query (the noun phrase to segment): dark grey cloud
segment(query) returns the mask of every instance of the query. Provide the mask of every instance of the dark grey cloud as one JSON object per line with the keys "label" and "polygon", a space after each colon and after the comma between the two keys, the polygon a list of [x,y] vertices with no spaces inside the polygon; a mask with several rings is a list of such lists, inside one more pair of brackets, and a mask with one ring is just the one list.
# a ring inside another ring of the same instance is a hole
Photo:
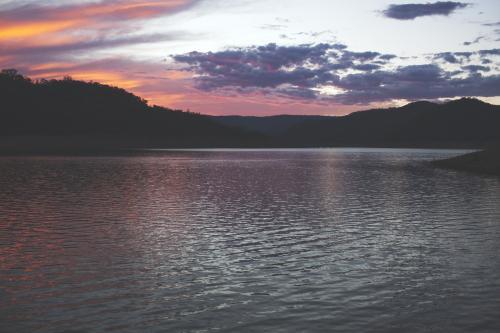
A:
{"label": "dark grey cloud", "polygon": [[386,60],[390,60],[395,58],[398,56],[391,54],[384,54],[380,56],[380,59]]}
{"label": "dark grey cloud", "polygon": [[442,52],[444,53],[439,53],[435,55],[434,54],[434,59],[441,59],[449,63],[454,64],[459,63],[460,61],[458,57],[455,53],[449,52]]}
{"label": "dark grey cloud", "polygon": [[[206,53],[196,52],[173,56],[174,61],[188,65],[188,70],[198,74],[197,83],[197,88],[208,91],[237,87],[246,89],[253,88],[266,89],[281,95],[304,98],[318,98],[317,88],[324,85],[332,85],[340,79],[336,72],[351,69],[367,72],[376,70],[380,68],[380,63],[384,63],[394,56],[381,54],[377,52],[349,52],[343,44],[330,44],[324,43],[312,45],[307,44],[295,46],[279,46],[275,44],[270,44],[263,46],[233,49],[219,52],[210,52]],[[373,60],[377,60],[378,64],[368,62]]]}
{"label": "dark grey cloud", "polygon": [[337,83],[337,87],[345,89],[345,93],[335,96],[335,100],[347,104],[363,104],[374,102],[389,101],[395,99],[415,100],[424,99],[451,98],[459,96],[482,96],[487,97],[500,95],[500,75],[483,76],[476,71],[464,78],[455,78],[452,73],[445,71],[435,64],[417,65],[400,67],[393,71],[378,71],[370,73],[353,74],[345,76]]}
{"label": "dark grey cloud", "polygon": [[489,23],[482,24],[485,26],[500,26],[500,20],[499,22]]}
{"label": "dark grey cloud", "polygon": [[467,41],[463,43],[463,45],[467,46],[471,46],[470,45],[479,43],[481,40],[485,38],[484,36],[480,36],[476,38],[472,41]]}
{"label": "dark grey cloud", "polygon": [[301,65],[307,62],[314,64],[323,63],[327,57],[329,52],[344,47],[335,45],[325,44],[289,46],[279,46],[272,43],[263,46],[244,48],[239,48],[218,52],[207,52],[209,53],[193,52],[174,56],[175,60],[199,67],[204,70],[206,66],[215,66],[227,68],[246,66],[250,68],[256,68],[274,71],[282,67],[294,65]]}
{"label": "dark grey cloud", "polygon": [[433,59],[438,60],[442,60],[448,63],[452,64],[456,64],[465,62],[471,60],[471,57],[476,56],[480,58],[484,62],[489,62],[488,57],[492,57],[500,55],[500,49],[483,49],[485,50],[480,50],[472,52],[446,52],[438,53],[433,55]]}
{"label": "dark grey cloud", "polygon": [[368,64],[364,64],[354,65],[353,68],[357,70],[366,71],[371,71],[379,69],[381,66],[377,64],[373,64],[369,63]]}
{"label": "dark grey cloud", "polygon": [[456,10],[467,7],[468,5],[467,3],[448,1],[439,1],[434,3],[416,4],[392,4],[385,10],[383,12],[386,17],[401,20],[412,20],[418,17],[436,15],[442,15],[446,16],[449,15]]}
{"label": "dark grey cloud", "polygon": [[[301,87],[301,95],[304,95],[304,91],[309,90],[322,82],[330,82],[334,76],[323,66],[329,63],[329,56],[335,56],[332,52],[337,50],[338,46],[326,44],[290,46],[278,46],[274,44],[269,44],[264,46],[241,49],[228,50],[214,53],[210,52],[206,53],[192,52],[187,54],[174,56],[175,61],[190,65],[189,69],[200,75],[197,81],[197,88],[208,91],[226,87],[259,88],[275,88],[284,85]],[[297,94],[298,90],[294,89],[291,94]]]}
{"label": "dark grey cloud", "polygon": [[482,50],[478,51],[479,54],[483,56],[492,55],[500,55],[500,49],[496,48],[498,49],[492,49]]}
{"label": "dark grey cloud", "polygon": [[345,51],[342,53],[342,57],[341,59],[345,61],[355,61],[353,60],[365,61],[372,60],[381,55],[380,53],[371,51],[361,52],[357,52]]}
{"label": "dark grey cloud", "polygon": [[463,66],[462,68],[468,71],[473,72],[478,72],[480,71],[487,72],[491,70],[491,68],[486,66],[478,65],[466,65],[468,66]]}
{"label": "dark grey cloud", "polygon": [[[233,49],[217,52],[194,52],[173,56],[173,60],[186,65],[185,70],[196,73],[196,88],[206,91],[236,91],[240,93],[258,92],[269,95],[276,95],[305,100],[325,101],[334,101],[346,104],[363,104],[400,99],[410,100],[444,98],[460,96],[500,96],[500,75],[484,76],[480,73],[490,72],[490,68],[482,65],[471,63],[466,60],[474,55],[478,57],[483,53],[488,55],[497,53],[497,49],[472,52],[449,52],[436,55],[432,59],[440,59],[453,64],[465,64],[460,70],[446,71],[435,63],[394,67],[388,64],[396,56],[381,54],[373,51],[363,52],[350,51],[342,44],[328,44],[324,43],[315,45],[279,46],[275,44]],[[321,94],[324,86],[334,87],[343,92],[333,95]]]}
{"label": "dark grey cloud", "polygon": [[468,59],[475,53],[471,52],[454,52],[453,54],[458,57],[463,57]]}

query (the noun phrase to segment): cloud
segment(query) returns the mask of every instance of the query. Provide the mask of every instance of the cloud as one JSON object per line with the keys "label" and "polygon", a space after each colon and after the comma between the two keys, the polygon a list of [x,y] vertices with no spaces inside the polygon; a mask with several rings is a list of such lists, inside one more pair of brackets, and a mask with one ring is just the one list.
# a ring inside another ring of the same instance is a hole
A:
{"label": "cloud", "polygon": [[[498,36],[500,36],[500,21],[496,22],[490,23],[484,23],[483,26],[493,27],[496,28],[493,32]],[[500,41],[500,38],[498,38],[494,41]]]}
{"label": "cloud", "polygon": [[293,46],[279,46],[275,44],[245,48],[232,49],[218,52],[192,52],[185,54],[172,56],[177,63],[183,63],[189,66],[185,69],[197,74],[196,87],[201,90],[208,91],[235,89],[242,93],[259,90],[265,94],[285,95],[292,98],[317,99],[320,94],[318,90],[321,86],[332,85],[340,80],[337,71],[352,69],[360,71],[372,71],[378,69],[380,65],[367,63],[367,61],[374,60],[384,63],[388,57],[376,52],[354,52],[346,50],[346,46],[342,44],[330,44],[324,43],[312,45],[308,44]]}
{"label": "cloud", "polygon": [[491,68],[486,66],[478,65],[469,65],[462,67],[462,68],[471,72],[477,72],[482,71],[487,72],[491,70]]}
{"label": "cloud", "polygon": [[440,15],[447,16],[456,10],[467,7],[469,4],[460,2],[444,1],[439,1],[434,3],[416,4],[391,4],[383,13],[386,17],[401,20],[412,20],[418,17],[428,16],[435,15]]}
{"label": "cloud", "polygon": [[395,58],[398,56],[391,54],[383,54],[382,56],[381,54],[379,58],[385,60],[390,60]]}
{"label": "cloud", "polygon": [[[146,40],[149,36],[137,37],[139,29],[138,24],[143,20],[159,17],[175,13],[195,4],[199,0],[150,0],[146,1],[132,0],[87,1],[59,2],[49,2],[39,1],[22,2],[16,6],[0,4],[0,41],[3,49],[28,49],[58,47],[65,48],[73,45],[77,48],[97,47],[100,42],[104,47],[108,47],[114,43],[120,44],[129,38],[130,44],[136,44],[141,38]],[[117,38],[103,38],[103,36],[112,34],[121,36]]]}
{"label": "cloud", "polygon": [[482,56],[492,55],[496,55],[496,56],[500,55],[500,49],[496,48],[498,49],[493,49],[481,50],[477,52]]}
{"label": "cloud", "polygon": [[493,27],[497,26],[500,26],[500,20],[499,22],[489,23],[485,23],[482,25],[487,26],[495,26]]}
{"label": "cloud", "polygon": [[433,59],[438,60],[442,60],[450,64],[455,64],[462,63],[462,62],[470,60],[471,56],[479,54],[476,52],[441,52],[443,53],[438,53],[433,55]]}
{"label": "cloud", "polygon": [[371,71],[379,69],[381,66],[377,64],[372,64],[368,63],[370,64],[363,64],[355,65],[354,64],[353,69],[363,71]]}
{"label": "cloud", "polygon": [[[184,64],[184,70],[195,74],[195,87],[201,91],[224,94],[253,94],[260,93],[267,96],[285,96],[289,98],[314,101],[319,103],[334,102],[346,104],[365,104],[402,99],[410,100],[444,98],[459,96],[500,96],[500,75],[481,76],[480,72],[490,72],[490,67],[469,63],[454,71],[447,71],[434,63],[416,65],[396,66],[390,61],[396,57],[372,51],[362,52],[349,51],[344,44],[330,44],[324,43],[292,46],[281,46],[274,44],[224,50],[219,52],[194,52],[172,56],[178,64]],[[497,49],[472,52],[448,52],[434,55],[433,59],[441,59],[448,63],[456,65],[466,62],[473,56],[479,59],[486,55],[497,54]]]}
{"label": "cloud", "polygon": [[198,1],[192,0],[150,0],[146,1],[132,0],[109,0],[105,1],[96,1],[90,2],[74,1],[70,4],[55,5],[41,4],[35,1],[15,7],[2,8],[0,4],[0,19],[2,26],[6,26],[14,24],[27,24],[35,22],[60,21],[67,21],[78,22],[80,26],[96,25],[100,22],[119,21],[119,22],[152,18],[167,15],[177,12],[195,4]]}
{"label": "cloud", "polygon": [[65,61],[78,63],[77,57],[84,54],[86,58],[98,58],[97,52],[107,49],[149,43],[155,43],[173,40],[183,39],[188,35],[184,32],[154,33],[144,33],[141,29],[144,20],[166,16],[178,12],[196,4],[200,0],[108,0],[104,1],[88,0],[54,1],[38,0],[11,2],[0,4],[0,67],[19,67],[29,65],[36,66],[41,64]]}
{"label": "cloud", "polygon": [[500,55],[500,49],[484,49],[472,52],[446,52],[438,53],[433,55],[433,59],[438,60],[442,60],[450,64],[457,64],[462,63],[466,61],[471,61],[472,56],[479,57],[483,63],[492,63],[488,58],[498,56]]}
{"label": "cloud", "polygon": [[119,37],[109,37],[107,34],[102,36],[98,36],[94,38],[90,38],[69,40],[66,42],[50,45],[35,46],[31,45],[16,45],[9,47],[4,47],[2,50],[5,55],[10,55],[18,57],[27,57],[35,61],[44,59],[45,58],[61,57],[70,53],[78,51],[97,49],[103,49],[117,47],[125,45],[130,45],[148,43],[154,43],[166,41],[179,38],[178,34],[174,35],[170,34],[155,34]]}
{"label": "cloud", "polygon": [[436,59],[442,59],[447,62],[453,64],[459,63],[460,61],[457,57],[456,55],[451,52],[445,52],[437,54],[433,57]]}
{"label": "cloud", "polygon": [[265,30],[279,30],[283,29],[287,27],[286,25],[278,24],[266,24],[261,26],[258,28]]}
{"label": "cloud", "polygon": [[347,91],[335,97],[336,101],[348,104],[361,104],[388,101],[396,99],[409,100],[448,98],[460,96],[482,96],[487,97],[500,95],[500,75],[485,76],[475,73],[464,78],[454,78],[450,73],[442,70],[438,65],[415,65],[400,67],[393,71],[379,71],[371,73],[357,74],[352,74],[345,77],[337,84],[338,87],[346,89]]}
{"label": "cloud", "polygon": [[465,46],[470,46],[470,45],[479,43],[481,40],[485,38],[484,36],[480,36],[476,38],[472,41],[467,41],[462,44]]}

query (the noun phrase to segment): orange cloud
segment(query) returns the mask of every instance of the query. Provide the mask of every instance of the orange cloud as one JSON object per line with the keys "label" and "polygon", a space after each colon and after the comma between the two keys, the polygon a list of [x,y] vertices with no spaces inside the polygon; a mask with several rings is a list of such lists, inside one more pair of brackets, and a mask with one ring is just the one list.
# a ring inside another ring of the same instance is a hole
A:
{"label": "orange cloud", "polygon": [[[100,3],[87,5],[77,9],[79,14],[84,16],[97,18],[102,17],[117,19],[141,19],[164,15],[165,14],[182,8],[190,4],[193,1],[181,0],[171,0],[167,1],[116,1],[109,3]],[[73,15],[72,11],[68,11],[68,14]]]}
{"label": "orange cloud", "polygon": [[182,103],[185,99],[189,98],[189,97],[183,94],[170,94],[163,92],[161,93],[152,94],[148,95],[144,95],[144,98],[149,101],[151,105],[158,105],[173,108],[177,108],[176,105],[178,105]]}
{"label": "orange cloud", "polygon": [[77,25],[79,21],[73,21],[68,21],[42,22],[31,22],[20,24],[15,23],[10,25],[0,25],[0,41],[9,41],[13,39],[20,39],[29,37],[38,36],[49,33],[58,32],[73,26],[73,27]]}
{"label": "orange cloud", "polygon": [[61,36],[75,36],[84,31],[87,40],[101,36],[107,32],[130,29],[130,22],[168,15],[183,9],[195,3],[198,0],[166,0],[158,1],[118,0],[105,1],[58,6],[40,6],[35,3],[5,10],[0,7],[0,42],[10,44],[20,42],[25,46],[40,45],[41,36],[45,45],[54,45]]}
{"label": "orange cloud", "polygon": [[74,80],[88,81],[92,81],[114,86],[133,91],[135,88],[140,87],[143,83],[141,79],[126,74],[113,71],[108,71],[104,69],[98,69],[82,71],[77,71],[69,66],[68,65],[64,71],[64,65],[51,64],[55,66],[47,65],[35,66],[31,69],[39,72],[39,74],[31,75],[32,78],[37,79],[59,79],[65,76],[71,76]]}
{"label": "orange cloud", "polygon": [[109,85],[116,86],[126,89],[131,90],[141,85],[141,81],[130,77],[130,76],[114,72],[104,71],[95,71],[93,72],[89,72],[73,73],[72,75],[74,79],[86,81],[94,81]]}
{"label": "orange cloud", "polygon": [[40,6],[35,3],[30,5],[26,5],[2,11],[0,6],[0,22],[1,32],[7,34],[8,30],[22,31],[24,26],[26,31],[34,31],[29,28],[38,25],[43,29],[39,33],[59,31],[68,27],[64,25],[72,26],[76,21],[81,29],[93,28],[112,21],[115,25],[125,23],[125,21],[147,19],[171,14],[194,4],[197,0],[173,0],[151,1],[123,0],[112,0],[106,1],[58,6]]}

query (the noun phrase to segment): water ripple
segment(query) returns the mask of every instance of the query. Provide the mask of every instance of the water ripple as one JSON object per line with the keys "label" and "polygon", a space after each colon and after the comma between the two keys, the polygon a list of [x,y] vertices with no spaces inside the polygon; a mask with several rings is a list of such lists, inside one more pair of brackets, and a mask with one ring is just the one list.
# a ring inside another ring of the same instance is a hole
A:
{"label": "water ripple", "polygon": [[0,157],[0,332],[163,332],[167,331],[280,332],[327,331],[350,332],[500,332],[500,204],[500,179],[431,168],[424,162],[461,152],[438,150],[321,149],[317,150],[221,150],[157,152],[118,157]]}

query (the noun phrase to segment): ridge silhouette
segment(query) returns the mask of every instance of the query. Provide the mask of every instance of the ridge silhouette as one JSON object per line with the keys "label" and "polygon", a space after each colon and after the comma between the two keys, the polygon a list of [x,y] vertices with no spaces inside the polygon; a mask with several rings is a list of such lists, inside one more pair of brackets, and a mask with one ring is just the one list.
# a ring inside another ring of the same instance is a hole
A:
{"label": "ridge silhouette", "polygon": [[61,80],[32,80],[12,69],[0,71],[0,135],[3,139],[0,148],[14,150],[20,147],[35,147],[39,149],[55,147],[65,147],[69,149],[124,148],[227,147],[324,147],[347,146],[382,147],[484,147],[500,141],[500,106],[493,105],[471,98],[463,98],[440,104],[427,101],[414,102],[398,108],[374,109],[337,117],[319,116],[299,116],[287,115],[264,117],[242,116],[209,116],[149,105],[147,101],[123,89],[94,82],[77,81],[67,77]]}

